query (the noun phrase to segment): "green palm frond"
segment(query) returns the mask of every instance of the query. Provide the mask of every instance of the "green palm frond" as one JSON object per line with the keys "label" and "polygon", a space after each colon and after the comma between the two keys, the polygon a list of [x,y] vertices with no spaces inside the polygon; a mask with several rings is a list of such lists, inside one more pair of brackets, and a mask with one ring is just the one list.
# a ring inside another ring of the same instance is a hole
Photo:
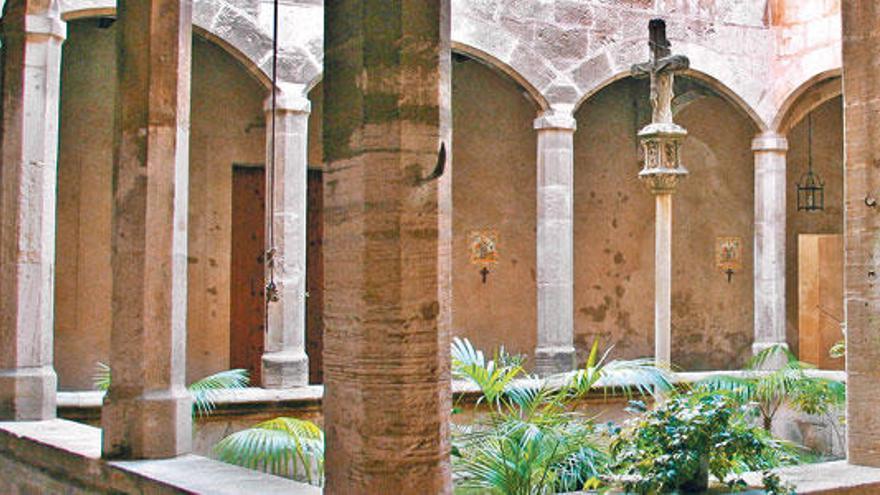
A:
{"label": "green palm frond", "polygon": [[747,362],[746,368],[752,370],[759,370],[766,369],[768,364],[771,364],[780,359],[783,365],[790,365],[794,363],[800,363],[797,358],[786,345],[780,344],[774,344],[767,347],[756,354]]}
{"label": "green palm frond", "polygon": [[846,340],[840,340],[835,343],[829,350],[829,356],[833,358],[841,358],[845,357],[846,351]]}
{"label": "green palm frond", "polygon": [[191,384],[188,389],[193,398],[194,415],[202,416],[206,416],[212,412],[216,407],[216,398],[219,391],[224,390],[246,388],[249,383],[249,375],[247,370],[243,369],[233,369],[220,372],[210,375]]}
{"label": "green palm frond", "polygon": [[[219,392],[223,390],[246,388],[249,384],[249,375],[246,369],[232,369],[213,374],[199,380],[190,385],[188,389],[193,399],[193,414],[197,416],[208,416],[216,407],[216,399]],[[110,388],[112,375],[110,366],[98,361],[93,378],[93,384],[96,390],[106,391]]]}
{"label": "green palm frond", "polygon": [[755,380],[733,376],[725,375],[714,375],[702,379],[694,383],[695,388],[709,392],[722,392],[728,395],[740,404],[745,404],[753,401],[756,395],[756,384]]}
{"label": "green palm frond", "polygon": [[486,360],[482,352],[475,349],[469,340],[456,337],[453,340],[451,352],[452,360],[452,373],[455,378],[466,380],[479,388],[482,394],[478,402],[484,399],[490,403],[498,405],[509,385],[523,370],[519,364],[514,363],[505,365],[505,361],[510,362],[511,358],[505,356],[502,360]]}
{"label": "green palm frond", "polygon": [[102,362],[97,362],[95,366],[95,371],[92,378],[94,388],[97,390],[106,392],[109,388],[111,381],[111,371],[110,366]]}
{"label": "green palm frond", "polygon": [[287,417],[279,417],[258,424],[251,428],[234,433],[226,437],[215,446],[215,454],[222,461],[319,486],[323,485],[324,467],[324,436],[319,427],[310,421]]}
{"label": "green palm frond", "polygon": [[543,417],[541,421],[522,420],[513,415],[497,416],[489,422],[488,428],[478,429],[455,440],[461,455],[453,459],[458,487],[488,493],[526,495],[580,490],[586,482],[604,472],[608,461],[598,445],[592,440],[593,434],[591,424],[579,416],[556,417],[553,421]]}
{"label": "green palm frond", "polygon": [[600,360],[599,364],[565,374],[565,386],[569,394],[579,398],[598,386],[612,393],[619,393],[628,397],[636,394],[646,396],[652,396],[670,391],[673,387],[671,374],[666,370],[656,366],[653,359],[636,359],[632,360],[617,360],[604,364]]}

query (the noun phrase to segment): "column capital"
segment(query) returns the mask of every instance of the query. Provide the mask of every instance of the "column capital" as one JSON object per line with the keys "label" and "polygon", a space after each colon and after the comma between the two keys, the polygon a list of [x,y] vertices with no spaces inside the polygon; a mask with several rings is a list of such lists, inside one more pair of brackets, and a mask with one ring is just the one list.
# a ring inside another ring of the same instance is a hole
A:
{"label": "column capital", "polygon": [[39,14],[29,14],[25,16],[25,25],[24,34],[29,35],[43,35],[61,40],[66,39],[67,29],[66,22],[60,18],[57,12],[46,12]]}
{"label": "column capital", "polygon": [[[310,100],[305,95],[305,86],[300,84],[286,83],[278,83],[276,93],[276,111],[280,112],[309,114],[311,110]],[[264,111],[268,113],[272,111],[272,100],[271,95],[264,101]]]}
{"label": "column capital", "polygon": [[542,112],[534,121],[534,129],[539,130],[568,130],[573,132],[577,129],[577,124],[573,115],[574,105],[565,104],[567,105],[557,104]]}
{"label": "column capital", "polygon": [[784,136],[771,132],[766,132],[755,137],[752,141],[752,150],[758,152],[768,152],[775,151],[784,152],[788,150],[788,141]]}

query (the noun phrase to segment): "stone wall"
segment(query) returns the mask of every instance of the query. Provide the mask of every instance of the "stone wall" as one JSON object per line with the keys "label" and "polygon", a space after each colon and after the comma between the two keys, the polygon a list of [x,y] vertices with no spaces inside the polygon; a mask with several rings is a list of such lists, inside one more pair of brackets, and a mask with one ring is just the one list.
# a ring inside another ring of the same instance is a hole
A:
{"label": "stone wall", "polygon": [[[753,124],[728,103],[707,88],[696,86],[699,96],[677,112],[676,121],[690,132],[683,149],[683,162],[690,172],[673,197],[672,362],[688,370],[733,368],[740,366],[748,355],[753,333],[753,280],[752,257],[754,179],[750,141],[756,131]],[[654,199],[637,177],[641,164],[635,133],[649,116],[646,112],[647,83],[626,79],[616,82],[586,102],[577,114],[578,130],[575,136],[575,330],[577,347],[582,354],[596,338],[604,348],[615,344],[614,357],[639,357],[653,354],[653,295]],[[744,249],[743,267],[730,281],[715,267],[715,243],[718,236],[740,236]]]}
{"label": "stone wall", "polygon": [[[453,64],[453,324],[455,334],[467,337],[479,348],[489,351],[503,345],[511,352],[532,354],[535,346],[537,318],[536,309],[536,135],[532,125],[536,110],[535,105],[514,82],[472,59],[464,59]],[[471,264],[468,232],[493,229],[499,236],[499,262],[491,268],[483,284],[479,266]]]}

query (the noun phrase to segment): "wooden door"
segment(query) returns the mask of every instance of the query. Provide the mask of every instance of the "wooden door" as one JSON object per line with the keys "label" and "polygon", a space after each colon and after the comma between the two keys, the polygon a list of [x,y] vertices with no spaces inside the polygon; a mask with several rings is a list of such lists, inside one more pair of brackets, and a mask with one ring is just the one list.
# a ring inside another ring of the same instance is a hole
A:
{"label": "wooden door", "polygon": [[230,298],[230,368],[245,368],[250,372],[252,386],[261,386],[261,360],[264,348],[265,306],[264,302],[265,198],[265,172],[263,167],[234,166],[233,170],[232,193],[231,261]]}
{"label": "wooden door", "polygon": [[842,339],[841,324],[843,320],[843,240],[841,235],[831,234],[803,234],[798,236],[798,250],[799,359],[817,366],[822,369],[844,369],[844,358],[830,358],[829,351],[833,344]]}
{"label": "wooden door", "polygon": [[322,171],[310,169],[308,173],[307,242],[307,267],[306,271],[308,295],[306,313],[306,343],[309,360],[309,381],[313,384],[323,384],[323,361],[322,357],[323,341],[323,254],[322,250],[323,234],[323,182]]}

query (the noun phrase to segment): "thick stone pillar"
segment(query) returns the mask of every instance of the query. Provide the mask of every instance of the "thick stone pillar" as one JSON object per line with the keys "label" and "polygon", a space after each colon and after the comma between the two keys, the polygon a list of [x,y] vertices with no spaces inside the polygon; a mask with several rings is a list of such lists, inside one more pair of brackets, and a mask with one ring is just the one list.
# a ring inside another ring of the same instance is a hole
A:
{"label": "thick stone pillar", "polygon": [[573,135],[577,127],[570,105],[552,107],[535,120],[534,127],[537,131],[537,306],[538,314],[537,345],[535,351],[535,371],[542,375],[568,371],[574,368],[573,322]]}
{"label": "thick stone pillar", "polygon": [[[262,385],[267,388],[287,388],[307,385],[309,368],[305,350],[306,238],[307,178],[307,134],[310,103],[297,88],[285,86],[278,87],[274,125],[274,148],[273,141],[272,97],[266,101],[267,131],[267,213],[272,211],[271,230],[265,234],[274,241],[270,247],[273,251],[267,257],[267,280],[269,284],[267,306],[267,330],[262,365]],[[274,173],[272,167],[272,151],[275,156]]]}
{"label": "thick stone pillar", "polygon": [[445,322],[447,277],[442,260],[448,248],[441,246],[448,233],[440,233],[448,219],[438,213],[448,206],[441,183],[446,170],[437,153],[448,134],[450,48],[449,1],[402,0],[394,2],[356,0],[325,3],[324,147],[325,159],[325,275],[324,408],[327,450],[325,494],[435,494],[451,493],[448,426],[450,410],[449,337]]}
{"label": "thick stone pillar", "polygon": [[774,133],[766,133],[756,137],[752,142],[755,169],[754,246],[754,333],[753,353],[758,353],[772,345],[786,345],[785,294],[786,205],[786,156],[788,144],[784,137]]}
{"label": "thick stone pillar", "polygon": [[845,138],[845,275],[846,354],[847,380],[847,458],[853,464],[880,467],[880,417],[877,413],[878,393],[880,386],[880,275],[880,163],[880,87],[877,83],[880,72],[880,5],[874,0],[852,0],[841,3],[843,25],[843,79]]}
{"label": "thick stone pillar", "polygon": [[17,420],[40,420],[55,418],[56,375],[53,366],[53,330],[57,160],[61,46],[66,34],[66,24],[60,19],[58,2],[14,1],[8,0],[2,19],[3,64],[2,113],[2,166],[0,170],[0,419]]}
{"label": "thick stone pillar", "polygon": [[120,0],[118,5],[117,40],[119,90],[117,98],[112,251],[113,297],[110,363],[113,380],[102,409],[103,457],[129,459],[170,457],[191,451],[191,399],[184,385],[185,365],[187,282],[187,223],[190,99],[191,28],[192,8],[190,0]]}

